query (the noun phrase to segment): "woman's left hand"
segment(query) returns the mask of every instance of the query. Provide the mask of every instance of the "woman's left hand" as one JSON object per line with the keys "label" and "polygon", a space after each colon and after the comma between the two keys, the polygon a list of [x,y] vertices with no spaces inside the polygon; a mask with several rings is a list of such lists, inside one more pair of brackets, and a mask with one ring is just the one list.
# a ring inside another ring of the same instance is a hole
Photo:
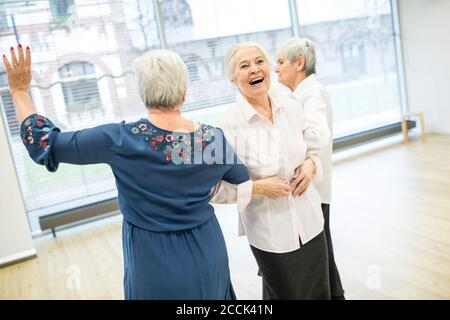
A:
{"label": "woman's left hand", "polygon": [[13,46],[10,50],[11,58],[11,63],[5,55],[3,55],[3,61],[7,75],[9,88],[12,95],[16,91],[23,91],[28,92],[32,77],[31,72],[31,54],[28,46],[25,53],[20,43],[18,46],[18,55],[17,57]]}
{"label": "woman's left hand", "polygon": [[293,178],[290,183],[291,188],[293,189],[292,194],[294,196],[301,196],[308,188],[315,173],[316,169],[316,165],[312,159],[308,158],[299,166],[295,170]]}

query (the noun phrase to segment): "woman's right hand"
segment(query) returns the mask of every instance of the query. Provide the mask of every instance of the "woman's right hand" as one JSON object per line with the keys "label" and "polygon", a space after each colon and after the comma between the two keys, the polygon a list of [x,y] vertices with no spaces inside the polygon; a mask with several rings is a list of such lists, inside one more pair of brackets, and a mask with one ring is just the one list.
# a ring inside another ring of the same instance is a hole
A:
{"label": "woman's right hand", "polygon": [[26,49],[25,54],[22,47],[20,43],[18,46],[18,56],[17,56],[13,47],[10,48],[11,62],[7,59],[6,55],[3,55],[3,61],[8,80],[8,84],[11,94],[17,91],[28,92],[32,77],[31,72],[31,54],[29,46]]}
{"label": "woman's right hand", "polygon": [[19,43],[18,50],[18,57],[16,54],[12,46],[10,50],[11,58],[11,63],[5,55],[3,55],[3,61],[7,75],[8,80],[8,84],[15,108],[18,121],[21,123],[30,115],[36,113],[36,109],[34,107],[28,92],[32,77],[31,70],[31,54],[29,46],[26,50],[25,54],[21,45]]}
{"label": "woman's right hand", "polygon": [[277,176],[271,176],[273,177],[264,178],[259,180],[253,181],[253,188],[252,195],[261,195],[269,197],[272,199],[276,199],[287,196],[292,192],[292,188],[290,187],[289,182],[283,180]]}

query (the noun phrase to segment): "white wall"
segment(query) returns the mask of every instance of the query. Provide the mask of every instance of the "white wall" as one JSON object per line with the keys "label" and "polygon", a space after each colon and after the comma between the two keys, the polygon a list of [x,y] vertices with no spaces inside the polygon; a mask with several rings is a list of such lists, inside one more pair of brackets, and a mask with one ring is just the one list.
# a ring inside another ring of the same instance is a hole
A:
{"label": "white wall", "polygon": [[402,44],[405,68],[407,97],[410,111],[423,111],[425,115],[426,127],[429,132],[450,133],[450,0],[399,0],[399,13]]}
{"label": "white wall", "polygon": [[3,121],[0,118],[0,265],[9,264],[16,261],[37,255],[33,245],[32,240],[20,191],[12,158],[7,139]]}

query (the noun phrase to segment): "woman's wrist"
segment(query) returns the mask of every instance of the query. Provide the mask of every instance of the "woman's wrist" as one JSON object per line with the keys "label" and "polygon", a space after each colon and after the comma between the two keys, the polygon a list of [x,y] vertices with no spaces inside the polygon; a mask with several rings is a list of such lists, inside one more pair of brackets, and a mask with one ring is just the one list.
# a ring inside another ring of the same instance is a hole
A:
{"label": "woman's wrist", "polygon": [[30,115],[36,113],[36,111],[31,100],[31,98],[28,92],[24,90],[22,90],[14,89],[12,96],[13,103],[15,107],[17,118],[20,124],[21,123]]}
{"label": "woman's wrist", "polygon": [[28,94],[29,90],[26,88],[18,88],[14,89],[10,89],[9,91],[11,96],[14,96],[16,94],[24,93]]}
{"label": "woman's wrist", "polygon": [[261,181],[259,180],[255,180],[257,181],[253,181],[252,195],[264,195],[264,189],[262,187]]}
{"label": "woman's wrist", "polygon": [[307,161],[309,160],[311,163],[313,167],[313,175],[315,175],[317,171],[317,165],[313,157],[308,157],[304,160]]}

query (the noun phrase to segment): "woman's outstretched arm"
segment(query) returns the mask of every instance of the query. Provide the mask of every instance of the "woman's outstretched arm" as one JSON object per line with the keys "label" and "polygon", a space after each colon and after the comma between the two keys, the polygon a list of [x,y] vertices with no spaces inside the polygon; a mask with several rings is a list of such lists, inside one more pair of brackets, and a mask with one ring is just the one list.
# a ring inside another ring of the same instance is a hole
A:
{"label": "woman's outstretched arm", "polygon": [[8,79],[8,83],[18,119],[21,124],[21,138],[30,156],[35,162],[45,166],[50,171],[56,171],[59,163],[84,164],[109,163],[113,156],[117,141],[120,141],[119,124],[108,124],[82,130],[69,132],[62,132],[46,117],[37,114],[28,93],[31,80],[31,53],[28,46],[25,51],[19,43],[17,54],[11,46],[11,61],[3,54],[3,61]]}
{"label": "woman's outstretched arm", "polygon": [[17,56],[13,47],[10,48],[11,60],[10,62],[5,54],[3,54],[3,61],[8,80],[8,84],[15,108],[16,114],[20,124],[25,119],[36,112],[28,92],[32,77],[31,72],[31,51],[29,47],[26,48],[25,53],[21,44],[19,44],[17,49],[18,53]]}

